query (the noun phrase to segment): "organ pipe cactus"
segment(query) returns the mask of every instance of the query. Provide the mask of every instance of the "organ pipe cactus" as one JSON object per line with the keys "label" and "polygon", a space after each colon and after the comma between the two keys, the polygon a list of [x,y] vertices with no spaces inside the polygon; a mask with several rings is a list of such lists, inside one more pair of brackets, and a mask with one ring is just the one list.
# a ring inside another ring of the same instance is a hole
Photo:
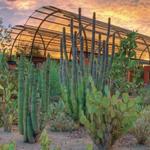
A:
{"label": "organ pipe cactus", "polygon": [[90,66],[91,64],[90,68],[90,72],[92,76],[93,72],[93,69],[94,59],[95,45],[95,31],[96,17],[96,13],[93,13],[93,18],[92,31],[92,36],[91,49],[91,59],[90,62],[91,60],[90,64],[91,62]]}
{"label": "organ pipe cactus", "polygon": [[46,122],[47,112],[49,99],[50,97],[49,92],[50,94],[50,86],[49,82],[50,74],[50,58],[48,58],[41,68],[36,68],[31,62],[25,63],[25,58],[21,57],[19,63],[19,76],[18,85],[19,83],[18,90],[18,97],[19,117],[18,115],[19,121],[19,128],[20,132],[24,137],[24,141],[27,142],[32,143],[36,142],[37,139],[45,126]]}
{"label": "organ pipe cactus", "polygon": [[19,117],[18,115],[19,129],[20,133],[23,134],[23,107],[24,97],[21,95],[24,95],[24,76],[25,78],[24,72],[25,74],[24,68],[25,70],[24,64],[25,66],[24,62],[24,58],[21,56],[20,62],[18,68],[19,66],[18,81],[19,81],[18,84],[18,90],[19,88],[18,97],[18,101],[19,99],[18,103]]}
{"label": "organ pipe cactus", "polygon": [[[61,67],[60,73],[60,77],[62,85],[62,96],[64,100],[69,111],[74,119],[77,120],[79,119],[79,115],[80,109],[84,110],[85,113],[86,111],[86,88],[88,87],[87,82],[87,80],[88,76],[92,76],[94,82],[96,87],[97,88],[103,92],[104,90],[105,85],[108,84],[107,77],[108,71],[110,70],[111,64],[113,60],[114,50],[115,49],[114,45],[112,47],[112,55],[109,59],[109,44],[110,38],[109,40],[110,34],[110,18],[108,21],[108,29],[106,37],[106,39],[102,41],[101,33],[96,33],[96,13],[93,13],[92,30],[91,50],[89,50],[91,53],[89,58],[88,56],[88,59],[90,63],[88,64],[85,63],[85,57],[87,57],[87,55],[85,55],[87,51],[84,50],[85,38],[85,34],[84,30],[86,29],[82,26],[82,22],[81,9],[79,8],[78,22],[79,22],[78,26],[78,30],[74,33],[74,20],[75,19],[71,18],[70,23],[70,34],[71,48],[70,55],[71,63],[69,62],[67,52],[66,50],[68,49],[66,45],[66,31],[63,27],[63,31],[60,48],[60,69]],[[113,36],[113,45],[115,40],[115,33]],[[99,38],[98,41],[96,41],[97,34],[98,34]],[[82,34],[84,31],[84,36]]]}

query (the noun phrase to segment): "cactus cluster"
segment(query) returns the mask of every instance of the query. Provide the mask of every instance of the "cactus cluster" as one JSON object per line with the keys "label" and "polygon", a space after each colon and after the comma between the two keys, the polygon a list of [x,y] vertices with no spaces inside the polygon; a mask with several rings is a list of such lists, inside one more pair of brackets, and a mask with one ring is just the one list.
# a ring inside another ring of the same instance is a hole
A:
{"label": "cactus cluster", "polygon": [[[84,110],[85,114],[86,112],[86,94],[87,80],[88,76],[92,76],[92,77],[97,88],[103,91],[105,84],[108,84],[107,77],[107,73],[110,69],[113,58],[115,46],[114,47],[115,39],[115,34],[113,34],[113,43],[111,55],[109,54],[108,49],[110,50],[109,46],[110,30],[110,20],[109,18],[108,26],[108,30],[106,38],[106,40],[102,41],[101,38],[101,33],[96,33],[96,13],[93,14],[92,31],[91,50],[87,50],[89,51],[88,53],[84,46],[85,42],[85,40],[83,34],[84,26],[83,28],[82,22],[81,9],[79,9],[78,21],[79,23],[78,28],[78,32],[74,30],[74,21],[73,17],[70,21],[70,32],[71,48],[71,52],[70,56],[73,56],[69,58],[69,53],[67,52],[66,39],[66,30],[67,29],[63,28],[63,35],[60,42],[60,78],[62,85],[62,92],[63,98],[68,107],[71,114],[74,119],[77,120],[79,119],[80,109]],[[98,35],[99,37],[99,41],[96,41],[96,36]],[[87,54],[90,52],[90,56]],[[86,60],[88,60],[88,63],[86,63]],[[70,59],[72,60],[70,63]]]}
{"label": "cactus cluster", "polygon": [[30,62],[25,61],[25,57],[21,57],[19,62],[19,66],[18,68],[19,72],[18,87],[18,110],[19,128],[20,132],[24,137],[24,141],[32,143],[36,141],[39,136],[39,135],[45,126],[47,118],[48,102],[49,104],[50,94],[50,85],[49,81],[50,75],[50,58],[48,58],[41,68],[37,68]]}
{"label": "cactus cluster", "polygon": [[128,94],[123,94],[122,98],[119,97],[119,92],[112,96],[110,95],[110,91],[108,87],[105,87],[104,92],[105,90],[105,95],[104,95],[99,91],[96,88],[91,78],[90,81],[90,87],[87,92],[87,102],[86,104],[87,108],[87,112],[86,116],[82,111],[80,120],[81,122],[85,127],[87,129],[93,140],[98,149],[108,150],[114,143],[117,139],[131,128],[136,120],[139,112],[141,108],[140,107],[141,100],[139,98],[135,98],[133,99],[129,98]]}

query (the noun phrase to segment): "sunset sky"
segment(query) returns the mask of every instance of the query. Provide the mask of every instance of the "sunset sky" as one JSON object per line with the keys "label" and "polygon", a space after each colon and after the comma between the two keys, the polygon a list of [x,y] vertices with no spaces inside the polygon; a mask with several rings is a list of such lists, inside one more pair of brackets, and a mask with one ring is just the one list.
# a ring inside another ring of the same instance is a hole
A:
{"label": "sunset sky", "polygon": [[86,16],[91,17],[94,10],[97,14],[97,19],[102,21],[107,22],[107,18],[110,17],[112,18],[112,24],[125,28],[132,30],[138,30],[139,33],[145,34],[150,36],[150,0],[0,0],[0,17],[2,17],[5,25],[9,24],[13,25],[20,24],[24,24],[28,16],[31,15],[34,10],[47,5],[51,5],[64,9],[74,12],[77,12],[78,7],[81,7],[83,11],[83,15]]}

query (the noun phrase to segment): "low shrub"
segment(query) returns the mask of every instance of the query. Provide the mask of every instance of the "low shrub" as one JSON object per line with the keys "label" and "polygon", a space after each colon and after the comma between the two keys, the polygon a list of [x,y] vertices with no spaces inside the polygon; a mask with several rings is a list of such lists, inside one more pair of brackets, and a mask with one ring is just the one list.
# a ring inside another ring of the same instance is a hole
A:
{"label": "low shrub", "polygon": [[4,144],[0,145],[0,150],[16,150],[16,144],[14,142],[10,142],[12,143]]}
{"label": "low shrub", "polygon": [[49,120],[54,120],[59,113],[64,112],[65,112],[65,107],[63,101],[59,100],[58,102],[53,102],[49,104],[48,115]]}
{"label": "low shrub", "polygon": [[[61,148],[57,146],[56,146],[53,144],[51,139],[49,139],[46,129],[45,128],[42,132],[41,137],[40,135],[39,141],[41,149],[39,150],[61,150]],[[53,145],[51,148],[52,143]]]}
{"label": "low shrub", "polygon": [[51,141],[48,136],[47,131],[46,133],[46,129],[44,129],[41,134],[39,140],[40,145],[41,149],[42,150],[49,150],[50,149]]}
{"label": "low shrub", "polygon": [[9,70],[8,63],[7,65],[7,60],[5,55],[0,55],[0,118],[0,126],[2,125],[4,127],[4,131],[10,132],[13,124],[16,120],[17,106],[17,72],[16,70]]}
{"label": "low shrub", "polygon": [[143,104],[146,105],[150,105],[150,85],[149,85],[147,86],[146,86],[140,90],[140,95],[143,101]]}
{"label": "low shrub", "polygon": [[57,131],[61,132],[61,131],[63,132],[68,131],[72,131],[77,129],[78,127],[78,125],[74,122],[72,118],[64,112],[60,112],[62,113],[58,113],[55,118],[54,120],[51,120],[51,124],[50,127],[52,131]]}
{"label": "low shrub", "polygon": [[99,91],[95,88],[94,83],[91,81],[90,83],[91,87],[87,92],[87,101],[86,105],[87,109],[87,114],[85,115],[82,110],[80,120],[81,122],[85,127],[88,131],[92,138],[96,146],[100,149],[108,150],[121,135],[128,131],[128,129],[132,127],[134,122],[137,118],[138,112],[140,107],[139,106],[140,100],[141,99],[137,98],[131,100],[127,94],[123,94],[122,98],[119,98],[119,93],[114,94],[116,95],[111,96],[108,88],[105,87],[105,96]]}
{"label": "low shrub", "polygon": [[131,132],[136,138],[139,144],[145,144],[147,140],[150,140],[147,138],[150,138],[150,106],[147,107],[141,112],[139,117],[134,124],[134,126],[131,130]]}
{"label": "low shrub", "polygon": [[49,106],[49,114],[48,112],[49,116],[50,124],[50,129],[53,131],[60,131],[58,132],[63,131],[72,131],[77,129],[78,127],[78,126],[72,118],[70,117],[65,108],[63,101],[60,100],[60,101],[53,103]]}

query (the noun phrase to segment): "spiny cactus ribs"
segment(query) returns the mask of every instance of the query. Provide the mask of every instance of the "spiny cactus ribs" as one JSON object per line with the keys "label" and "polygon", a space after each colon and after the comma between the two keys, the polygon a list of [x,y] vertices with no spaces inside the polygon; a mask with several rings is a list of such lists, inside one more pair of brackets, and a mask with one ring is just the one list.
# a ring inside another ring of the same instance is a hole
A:
{"label": "spiny cactus ribs", "polygon": [[32,143],[36,141],[40,134],[45,126],[47,114],[48,105],[48,101],[50,98],[50,94],[49,96],[50,90],[50,85],[49,81],[50,75],[50,58],[48,58],[41,68],[37,68],[30,62],[26,62],[25,58],[21,57],[19,63],[19,73],[18,92],[19,122],[19,128],[20,132],[24,137],[24,141]]}

